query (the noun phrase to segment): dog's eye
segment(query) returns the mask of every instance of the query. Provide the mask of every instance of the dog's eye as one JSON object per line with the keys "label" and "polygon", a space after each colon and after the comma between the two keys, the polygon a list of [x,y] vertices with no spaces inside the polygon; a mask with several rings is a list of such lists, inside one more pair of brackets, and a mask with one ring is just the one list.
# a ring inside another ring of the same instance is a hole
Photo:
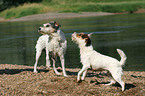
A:
{"label": "dog's eye", "polygon": [[46,27],[49,27],[49,25],[46,25]]}
{"label": "dog's eye", "polygon": [[84,37],[86,36],[82,36],[82,39],[86,38]]}
{"label": "dog's eye", "polygon": [[81,36],[81,34],[78,35]]}

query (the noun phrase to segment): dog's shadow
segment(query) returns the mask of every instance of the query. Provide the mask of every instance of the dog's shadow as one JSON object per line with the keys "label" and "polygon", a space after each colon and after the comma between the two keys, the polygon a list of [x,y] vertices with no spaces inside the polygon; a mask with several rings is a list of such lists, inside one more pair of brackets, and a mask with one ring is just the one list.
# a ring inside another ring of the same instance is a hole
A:
{"label": "dog's shadow", "polygon": [[[18,74],[25,71],[33,72],[34,69],[32,68],[27,68],[25,69],[4,69],[0,70],[0,74],[2,75],[3,74],[10,74],[11,75]],[[39,72],[37,73],[42,72],[49,72],[49,70],[45,69],[38,69],[37,71]]]}
{"label": "dog's shadow", "polygon": [[[134,84],[126,83],[125,84],[125,90],[128,90],[136,87]],[[91,79],[90,83],[95,83],[95,85],[103,84],[107,84],[111,82],[99,82],[96,80],[97,81],[92,81]],[[120,87],[121,89],[121,86],[117,81],[116,83],[111,86]]]}
{"label": "dog's shadow", "polygon": [[[108,76],[107,73],[102,72],[98,73],[93,73],[89,72],[91,73],[87,73],[87,77],[95,77],[93,76],[100,78],[104,78],[104,76]],[[126,83],[125,84],[125,90],[128,90],[136,87],[134,84]],[[95,81],[91,80],[90,83],[95,83],[95,85],[103,84],[107,84],[111,82],[98,82],[97,80]],[[116,83],[111,86],[120,87],[122,86],[120,84],[116,82]],[[131,74],[131,76],[132,76],[132,75]]]}
{"label": "dog's shadow", "polygon": [[[75,76],[79,73],[77,72],[67,71],[65,72],[69,75],[75,75]],[[58,71],[59,71],[59,70],[58,69]]]}
{"label": "dog's shadow", "polygon": [[[101,73],[97,74],[92,72],[88,72],[86,77],[96,77],[103,78],[103,76],[107,76],[107,74],[105,73]],[[73,75],[77,76],[78,72],[66,71],[68,75]],[[60,72],[63,70],[58,70]]]}
{"label": "dog's shadow", "polygon": [[[3,74],[10,74],[11,75],[18,74],[25,71],[33,72],[35,70],[33,68],[19,69],[14,69],[4,68],[6,69],[1,69],[0,72],[1,76]],[[52,69],[42,68],[44,69],[37,69],[38,73],[43,72],[47,73],[48,72]],[[66,71],[68,75],[77,75],[78,72],[76,72]],[[58,69],[57,68],[58,72],[62,72],[62,70]]]}
{"label": "dog's shadow", "polygon": [[[25,69],[4,69],[0,70],[0,74],[8,74],[12,75],[22,73],[20,72],[28,71],[33,72],[34,69],[32,68],[29,68]],[[102,76],[107,76],[107,74],[105,73],[99,73],[99,74],[88,72],[86,77],[95,77],[93,76],[100,78],[105,78]],[[126,83],[125,86],[125,90],[128,90],[137,86],[134,85],[129,83]],[[97,80],[95,81],[91,80],[90,83],[95,83],[95,85],[104,84],[110,83],[108,82],[98,82]],[[77,72],[76,72],[66,71],[68,75],[75,75],[75,76],[79,73]],[[45,73],[50,71],[47,69],[38,69],[38,73],[42,72],[46,72]],[[120,87],[121,87],[119,83],[116,83],[111,86]],[[62,70],[59,70],[57,71],[62,72]]]}

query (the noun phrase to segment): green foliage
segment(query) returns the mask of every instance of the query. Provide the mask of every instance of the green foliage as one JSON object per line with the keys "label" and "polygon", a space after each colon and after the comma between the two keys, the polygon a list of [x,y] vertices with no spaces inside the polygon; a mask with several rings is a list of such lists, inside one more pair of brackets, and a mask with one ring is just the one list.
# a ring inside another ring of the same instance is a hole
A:
{"label": "green foliage", "polygon": [[44,0],[41,2],[48,3],[55,3],[59,4],[66,3],[66,4],[69,3],[76,3],[81,2],[79,3],[85,2],[86,3],[90,2],[97,3],[103,3],[116,2],[126,2],[139,1],[145,1],[143,0]]}
{"label": "green foliage", "polygon": [[0,11],[3,11],[4,9],[11,8],[12,7],[21,5],[25,3],[29,3],[38,2],[36,3],[43,1],[41,0],[0,0]]}
{"label": "green foliage", "polygon": [[4,10],[6,11],[1,12],[0,17],[5,17],[5,19],[17,18],[29,15],[38,14],[40,13],[40,9],[43,7],[39,5],[38,7],[38,4],[31,4],[33,5],[29,4],[25,4],[27,5],[16,7],[14,7],[10,9]]}
{"label": "green foliage", "polygon": [[[99,11],[106,12],[111,12],[116,13],[123,12],[127,12],[131,13],[138,10],[138,9],[145,8],[145,0],[42,0],[43,1],[40,3],[26,3],[17,7],[13,7],[9,9],[4,10],[6,11],[1,12],[0,17],[4,17],[6,19],[17,18],[29,15],[44,13],[51,12],[101,12]],[[38,1],[42,1],[40,0],[38,0]]]}
{"label": "green foliage", "polygon": [[145,8],[145,3],[137,3],[129,4],[131,3],[127,4],[126,3],[124,4],[98,4],[94,5],[96,4],[92,5],[91,4],[89,5],[90,4],[87,5],[83,4],[85,5],[81,5],[76,8],[72,8],[71,10],[67,10],[67,9],[63,11],[60,12],[100,12],[98,11],[107,12],[118,13],[123,12],[127,12],[131,13],[135,11],[136,11],[141,8]]}
{"label": "green foliage", "polygon": [[39,9],[37,8],[28,8],[24,10],[23,10],[20,12],[19,13],[16,17],[17,18],[24,16],[31,15],[39,13]]}

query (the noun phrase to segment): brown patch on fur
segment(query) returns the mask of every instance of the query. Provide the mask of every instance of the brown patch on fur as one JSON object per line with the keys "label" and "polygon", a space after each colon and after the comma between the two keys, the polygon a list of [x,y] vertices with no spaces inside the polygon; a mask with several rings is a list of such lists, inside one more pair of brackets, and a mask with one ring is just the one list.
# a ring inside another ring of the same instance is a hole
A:
{"label": "brown patch on fur", "polygon": [[90,46],[91,45],[91,41],[88,35],[83,33],[79,33],[78,35],[77,33],[77,37],[83,39],[85,39],[86,46]]}
{"label": "brown patch on fur", "polygon": [[55,26],[59,27],[59,23],[57,22],[55,22]]}
{"label": "brown patch on fur", "polygon": [[53,29],[54,28],[56,30],[60,27],[62,26],[56,21],[51,21],[50,23]]}
{"label": "brown patch on fur", "polygon": [[80,37],[81,39],[82,35],[84,35],[84,33],[80,33],[76,35],[79,39]]}

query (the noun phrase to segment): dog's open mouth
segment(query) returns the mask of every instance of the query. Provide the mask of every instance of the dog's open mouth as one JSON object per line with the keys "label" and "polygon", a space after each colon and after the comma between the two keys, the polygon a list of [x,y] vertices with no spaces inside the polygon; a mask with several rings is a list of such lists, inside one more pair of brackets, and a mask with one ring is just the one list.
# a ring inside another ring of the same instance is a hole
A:
{"label": "dog's open mouth", "polygon": [[51,35],[53,33],[51,32],[46,32],[39,30],[38,31],[39,33],[43,35],[48,34],[46,35]]}
{"label": "dog's open mouth", "polygon": [[41,34],[44,34],[45,32],[39,30],[37,31]]}
{"label": "dog's open mouth", "polygon": [[43,34],[48,34],[42,31],[38,30],[39,33],[45,35]]}

